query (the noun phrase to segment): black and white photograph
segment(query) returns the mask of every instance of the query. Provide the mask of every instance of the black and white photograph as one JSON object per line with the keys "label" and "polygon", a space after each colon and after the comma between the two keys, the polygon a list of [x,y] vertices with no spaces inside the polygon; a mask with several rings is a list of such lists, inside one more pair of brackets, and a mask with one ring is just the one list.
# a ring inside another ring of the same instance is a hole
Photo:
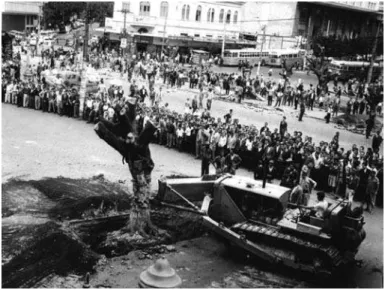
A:
{"label": "black and white photograph", "polygon": [[2,142],[1,239],[2,274],[1,288],[377,288],[384,288],[383,265],[383,197],[383,121],[383,39],[383,1],[192,1],[134,0],[130,1],[41,1],[6,1],[1,3],[2,51],[1,138]]}

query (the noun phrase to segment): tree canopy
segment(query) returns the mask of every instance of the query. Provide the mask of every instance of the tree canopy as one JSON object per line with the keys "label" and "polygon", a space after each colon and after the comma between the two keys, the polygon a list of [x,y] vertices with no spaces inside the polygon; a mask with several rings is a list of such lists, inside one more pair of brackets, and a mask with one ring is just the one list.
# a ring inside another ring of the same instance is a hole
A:
{"label": "tree canopy", "polygon": [[[320,57],[322,53],[325,57],[348,58],[355,57],[358,55],[364,56],[370,54],[372,49],[375,38],[371,37],[349,39],[345,37],[344,38],[319,36],[312,39],[311,48],[313,49],[313,53],[316,57]],[[377,55],[383,55],[383,41],[382,37],[378,39],[377,51]]]}
{"label": "tree canopy", "polygon": [[112,17],[113,13],[114,2],[88,2],[88,14],[86,13],[87,7],[87,2],[76,2],[46,2],[43,7],[43,21],[45,26],[49,25],[54,27],[62,23],[67,24],[69,23],[71,17],[76,14],[80,18],[84,18],[88,16],[89,19],[100,23],[104,26],[104,21],[105,17]]}

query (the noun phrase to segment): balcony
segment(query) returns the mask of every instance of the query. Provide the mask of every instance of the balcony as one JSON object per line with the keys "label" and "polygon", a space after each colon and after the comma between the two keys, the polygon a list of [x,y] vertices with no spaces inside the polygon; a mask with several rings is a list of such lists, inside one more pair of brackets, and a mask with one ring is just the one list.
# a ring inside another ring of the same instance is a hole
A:
{"label": "balcony", "polygon": [[30,14],[28,15],[34,14],[38,15],[40,11],[39,6],[42,6],[42,2],[5,2],[4,9],[4,13],[19,14]]}

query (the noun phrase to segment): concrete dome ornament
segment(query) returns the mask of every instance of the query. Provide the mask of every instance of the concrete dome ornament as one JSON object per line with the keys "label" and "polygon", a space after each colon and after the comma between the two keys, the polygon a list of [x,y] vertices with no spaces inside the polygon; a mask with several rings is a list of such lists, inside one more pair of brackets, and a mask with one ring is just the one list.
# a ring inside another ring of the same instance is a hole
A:
{"label": "concrete dome ornament", "polygon": [[146,270],[140,274],[139,288],[176,288],[180,287],[182,282],[181,278],[177,275],[175,270],[171,267],[167,259],[163,257],[154,262],[156,263],[152,265]]}

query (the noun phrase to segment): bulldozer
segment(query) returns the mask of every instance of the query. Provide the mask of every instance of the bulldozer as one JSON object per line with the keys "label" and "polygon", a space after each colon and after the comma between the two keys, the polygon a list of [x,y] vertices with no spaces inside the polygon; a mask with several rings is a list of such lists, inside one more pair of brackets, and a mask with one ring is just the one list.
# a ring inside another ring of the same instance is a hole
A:
{"label": "bulldozer", "polygon": [[364,221],[362,213],[352,215],[351,204],[348,200],[342,199],[330,200],[323,218],[316,217],[308,208],[290,204],[289,199],[291,192],[289,188],[249,178],[227,174],[219,176],[206,176],[194,178],[167,178],[159,180],[158,194],[156,198],[161,205],[194,212],[201,215],[203,225],[224,239],[229,243],[243,249],[248,253],[268,262],[303,272],[328,277],[336,273],[346,265],[354,263],[359,246],[365,238]]}

